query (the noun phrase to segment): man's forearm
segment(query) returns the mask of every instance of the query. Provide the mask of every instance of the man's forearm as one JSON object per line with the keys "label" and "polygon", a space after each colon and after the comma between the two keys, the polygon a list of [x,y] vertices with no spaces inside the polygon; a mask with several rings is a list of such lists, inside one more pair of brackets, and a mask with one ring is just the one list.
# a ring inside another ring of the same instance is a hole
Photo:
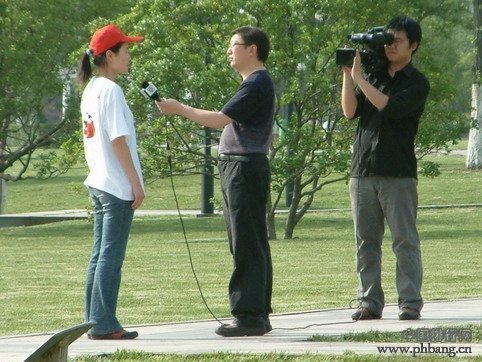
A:
{"label": "man's forearm", "polygon": [[354,117],[356,110],[357,105],[357,101],[353,87],[354,87],[353,81],[351,75],[344,73],[343,78],[342,90],[341,103],[344,116],[350,119]]}
{"label": "man's forearm", "polygon": [[232,122],[232,120],[221,112],[210,111],[194,108],[187,105],[183,105],[181,109],[180,115],[193,121],[203,126],[211,128],[223,128],[228,124]]}
{"label": "man's forearm", "polygon": [[357,80],[358,87],[362,90],[368,100],[380,111],[384,109],[388,102],[389,98],[388,96],[380,91],[363,78]]}

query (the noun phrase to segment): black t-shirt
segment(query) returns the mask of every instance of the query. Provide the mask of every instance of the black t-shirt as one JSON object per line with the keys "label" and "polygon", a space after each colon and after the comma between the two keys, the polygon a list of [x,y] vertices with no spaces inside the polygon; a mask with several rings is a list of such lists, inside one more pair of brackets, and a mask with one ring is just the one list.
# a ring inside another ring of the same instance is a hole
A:
{"label": "black t-shirt", "polygon": [[423,112],[430,86],[426,77],[413,67],[410,63],[391,78],[388,73],[380,75],[376,78],[370,79],[370,83],[385,94],[389,95],[389,101],[383,110],[378,111],[358,88],[356,92],[358,103],[354,118],[360,117],[353,149],[351,176],[356,177],[373,176],[406,177],[417,178],[417,162],[415,154],[415,138],[418,130],[419,120]]}
{"label": "black t-shirt", "polygon": [[274,114],[275,98],[273,81],[268,71],[264,70],[259,70],[248,76],[242,83],[236,93],[221,110],[222,113],[231,118],[233,122],[224,127],[221,137],[219,149],[219,153],[231,154],[268,153],[274,119]]}

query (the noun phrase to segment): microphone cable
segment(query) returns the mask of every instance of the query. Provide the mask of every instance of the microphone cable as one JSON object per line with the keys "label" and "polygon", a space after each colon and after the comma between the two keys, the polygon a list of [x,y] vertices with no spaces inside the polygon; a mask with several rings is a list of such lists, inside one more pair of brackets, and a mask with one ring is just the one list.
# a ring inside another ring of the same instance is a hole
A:
{"label": "microphone cable", "polygon": [[195,270],[190,247],[188,240],[183,218],[181,213],[177,195],[175,188],[173,173],[172,157],[167,133],[166,131],[166,145],[167,157],[169,169],[170,181],[171,187],[175,202],[177,211],[181,226],[184,239],[188,254],[190,266],[192,272],[200,295],[203,302],[206,308],[214,319],[223,326],[223,323],[218,319],[209,306],[207,302],[201,287],[197,274]]}
{"label": "microphone cable", "polygon": [[[318,323],[310,324],[306,326],[302,327],[290,327],[286,328],[280,327],[274,328],[271,330],[280,330],[287,331],[300,330],[304,330],[313,327],[317,327],[335,325],[348,324],[352,324],[358,322],[362,317],[361,313],[358,318],[350,321],[333,322],[323,323]],[[350,309],[354,309],[354,307],[352,307],[352,302],[357,300],[356,299],[352,299],[349,303],[349,307]],[[361,305],[360,301],[357,308]]]}
{"label": "microphone cable", "polygon": [[[188,240],[183,218],[181,213],[178,199],[175,187],[174,180],[171,149],[170,148],[168,132],[167,133],[167,126],[165,129],[166,149],[169,172],[170,183],[176,206],[177,211],[181,226],[184,239],[188,254],[190,266],[192,272],[201,298],[206,308],[215,320],[222,325],[224,324],[218,319],[209,306],[202,290],[197,274],[195,270],[190,247]],[[155,101],[161,101],[157,88],[152,82],[144,81],[141,85],[140,93],[147,99]]]}
{"label": "microphone cable", "polygon": [[[200,295],[204,305],[214,319],[223,326],[224,324],[213,312],[209,306],[202,290],[194,265],[191,251],[184,222],[180,208],[177,195],[175,188],[173,173],[172,156],[170,149],[170,146],[166,131],[166,146],[170,183],[176,207],[182,230],[183,238],[187,249],[190,266],[192,272]],[[271,330],[289,331],[307,329],[312,327],[345,324],[352,324],[358,322],[361,318],[349,321],[334,322],[315,324],[309,324],[308,326],[287,328],[277,327]],[[355,300],[351,300],[348,307],[352,308],[351,302]]]}
{"label": "microphone cable", "polygon": [[[190,267],[192,272],[200,295],[204,305],[211,315],[220,325],[225,325],[213,312],[209,306],[202,290],[194,265],[191,251],[184,222],[180,208],[174,181],[172,160],[172,156],[166,127],[166,149],[169,172],[170,183],[177,211],[181,226],[184,241],[187,249]],[[298,330],[302,330],[317,326],[325,326],[343,324],[350,324],[358,322],[362,316],[360,314],[360,318],[350,321],[334,322],[315,324],[310,324],[306,326],[300,327],[283,328],[281,327],[274,328],[271,330],[283,330],[287,331]],[[351,304],[353,300],[349,302],[349,307],[352,308]]]}

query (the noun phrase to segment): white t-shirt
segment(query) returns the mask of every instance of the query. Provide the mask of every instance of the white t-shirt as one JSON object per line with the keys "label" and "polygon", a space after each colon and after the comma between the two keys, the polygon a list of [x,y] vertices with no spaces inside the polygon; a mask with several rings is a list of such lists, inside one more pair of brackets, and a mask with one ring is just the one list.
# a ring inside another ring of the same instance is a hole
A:
{"label": "white t-shirt", "polygon": [[112,141],[118,137],[125,136],[135,168],[142,184],[143,184],[142,172],[137,151],[136,134],[133,115],[125,99],[123,91],[115,82],[103,77],[93,77],[86,86],[82,96],[81,107],[84,135],[84,144],[85,156],[90,172],[84,183],[86,185],[111,194],[123,200],[134,200],[132,188],[128,178],[113,150]]}

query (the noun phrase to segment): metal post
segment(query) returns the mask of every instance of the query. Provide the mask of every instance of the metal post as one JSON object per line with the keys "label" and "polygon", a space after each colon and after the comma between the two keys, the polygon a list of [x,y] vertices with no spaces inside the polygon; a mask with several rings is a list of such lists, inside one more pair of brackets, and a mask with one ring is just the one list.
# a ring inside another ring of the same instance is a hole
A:
{"label": "metal post", "polygon": [[202,195],[201,202],[201,214],[198,216],[208,216],[213,215],[214,211],[214,206],[211,200],[214,194],[214,183],[213,166],[211,160],[211,129],[204,127],[205,134],[204,145],[204,162],[202,174],[201,187],[202,187],[201,194]]}
{"label": "metal post", "polygon": [[[280,115],[284,121],[286,130],[283,133],[284,138],[289,131],[289,123],[294,110],[294,106],[292,102],[282,106],[280,110]],[[290,208],[292,201],[293,197],[294,183],[289,181],[285,188],[285,206]],[[291,149],[288,147],[287,157],[290,157]],[[287,174],[290,174],[290,170],[286,170]]]}

